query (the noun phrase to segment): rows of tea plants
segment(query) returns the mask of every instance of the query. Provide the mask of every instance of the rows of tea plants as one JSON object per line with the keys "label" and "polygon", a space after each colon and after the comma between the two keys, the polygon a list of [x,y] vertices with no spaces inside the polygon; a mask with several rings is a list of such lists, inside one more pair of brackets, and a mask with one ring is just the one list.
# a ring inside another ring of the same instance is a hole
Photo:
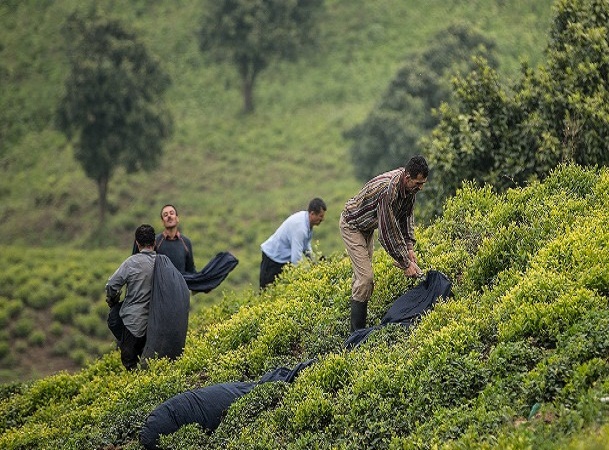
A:
{"label": "rows of tea plants", "polygon": [[[176,361],[155,360],[146,371],[125,372],[114,350],[74,374],[61,373],[35,382],[6,386],[0,401],[0,447],[10,449],[41,448],[141,448],[137,436],[148,414],[161,402],[183,391],[219,382],[256,380],[270,369],[314,358],[318,359],[292,383],[265,383],[232,405],[215,433],[207,433],[194,424],[161,439],[163,449],[340,449],[375,448],[392,449],[537,448],[608,449],[609,419],[609,233],[605,227],[609,217],[609,171],[562,166],[543,182],[499,195],[486,188],[466,186],[446,204],[443,218],[418,232],[417,248],[422,269],[443,271],[453,282],[453,298],[442,300],[412,328],[391,325],[373,333],[362,346],[347,352],[343,346],[348,329],[351,270],[348,259],[341,255],[286,271],[274,286],[261,293],[247,290],[228,295],[216,305],[192,316],[184,355]],[[375,252],[376,288],[369,307],[369,325],[376,325],[393,300],[417,282],[405,279],[384,251]]]}
{"label": "rows of tea plants", "polygon": [[0,371],[0,383],[49,375],[56,366],[78,368],[112,349],[113,344],[106,325],[108,308],[105,302],[104,283],[128,254],[120,254],[116,251],[82,251],[71,249],[52,249],[30,248],[23,246],[5,246],[0,253],[0,263],[4,269],[0,273]]}

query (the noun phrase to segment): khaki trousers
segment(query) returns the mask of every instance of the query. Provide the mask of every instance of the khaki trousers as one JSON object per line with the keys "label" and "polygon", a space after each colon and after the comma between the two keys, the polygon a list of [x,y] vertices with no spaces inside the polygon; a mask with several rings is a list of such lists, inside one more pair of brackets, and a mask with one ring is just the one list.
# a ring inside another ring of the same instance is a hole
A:
{"label": "khaki trousers", "polygon": [[347,252],[351,260],[353,270],[352,289],[351,299],[355,301],[366,303],[372,297],[374,286],[372,260],[374,247],[374,232],[364,233],[351,226],[346,222],[341,214],[339,222],[339,226],[342,238],[345,244]]}

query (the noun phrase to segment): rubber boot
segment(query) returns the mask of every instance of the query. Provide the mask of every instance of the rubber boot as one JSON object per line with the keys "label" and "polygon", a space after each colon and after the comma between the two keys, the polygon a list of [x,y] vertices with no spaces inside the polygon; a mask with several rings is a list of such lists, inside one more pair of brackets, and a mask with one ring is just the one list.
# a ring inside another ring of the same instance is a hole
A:
{"label": "rubber boot", "polygon": [[351,332],[355,331],[355,330],[364,328],[366,327],[367,307],[367,302],[361,302],[350,299],[351,311]]}

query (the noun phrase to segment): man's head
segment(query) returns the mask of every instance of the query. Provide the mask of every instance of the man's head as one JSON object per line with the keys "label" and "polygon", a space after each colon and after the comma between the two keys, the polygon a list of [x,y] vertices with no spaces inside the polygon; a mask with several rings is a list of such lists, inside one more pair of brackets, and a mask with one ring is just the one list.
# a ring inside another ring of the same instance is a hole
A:
{"label": "man's head", "polygon": [[316,225],[319,225],[324,219],[325,213],[327,209],[325,202],[319,198],[315,198],[310,201],[308,208],[309,220],[311,228]]}
{"label": "man's head", "polygon": [[418,155],[413,157],[406,163],[405,167],[404,186],[408,192],[415,193],[423,189],[424,186],[427,181],[429,170],[426,160],[422,156]]}
{"label": "man's head", "polygon": [[406,172],[410,175],[411,178],[416,178],[419,174],[423,175],[423,178],[427,178],[429,174],[429,169],[426,161],[424,157],[417,155],[409,159],[405,165]]}
{"label": "man's head", "polygon": [[153,247],[155,243],[155,232],[154,228],[150,225],[146,224],[142,224],[136,229],[135,234],[135,239],[137,244],[140,248],[149,247]]}
{"label": "man's head", "polygon": [[165,229],[169,229],[176,228],[179,223],[179,218],[176,207],[171,204],[166,204],[162,209],[160,215]]}

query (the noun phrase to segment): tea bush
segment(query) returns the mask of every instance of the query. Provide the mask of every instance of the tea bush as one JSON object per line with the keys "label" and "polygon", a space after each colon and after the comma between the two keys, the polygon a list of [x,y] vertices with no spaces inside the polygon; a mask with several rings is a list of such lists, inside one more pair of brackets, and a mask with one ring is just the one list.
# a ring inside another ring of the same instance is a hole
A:
{"label": "tea bush", "polygon": [[[147,370],[123,371],[117,350],[106,349],[106,354],[73,375],[64,374],[21,385],[0,399],[0,448],[112,448],[138,449],[137,435],[148,414],[161,402],[183,391],[220,382],[258,380],[263,373],[279,366],[289,367],[313,357],[317,360],[292,383],[264,383],[233,404],[214,434],[192,425],[162,439],[163,448],[256,449],[348,449],[579,448],[594,448],[607,432],[609,385],[609,335],[607,231],[608,171],[563,166],[545,181],[499,195],[486,188],[465,187],[445,205],[445,218],[418,232],[418,251],[423,269],[443,271],[454,283],[453,297],[441,300],[409,329],[395,324],[373,332],[364,343],[348,352],[342,344],[348,335],[351,271],[348,257],[336,255],[318,263],[289,267],[273,285],[261,292],[251,289],[228,294],[215,306],[192,315],[184,355],[176,361],[153,360]],[[418,282],[404,278],[383,250],[376,251],[374,261],[376,288],[369,305],[369,324],[376,324],[395,298]],[[93,316],[103,321],[104,312],[98,292],[72,321],[93,332]],[[64,351],[88,346],[79,333],[65,342]]]}

